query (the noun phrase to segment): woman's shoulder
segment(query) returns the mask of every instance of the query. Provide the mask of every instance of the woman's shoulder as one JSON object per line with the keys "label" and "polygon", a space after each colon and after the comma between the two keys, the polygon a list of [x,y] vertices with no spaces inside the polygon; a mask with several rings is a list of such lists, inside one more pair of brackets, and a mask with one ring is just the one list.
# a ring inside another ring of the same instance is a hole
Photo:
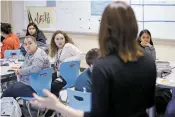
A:
{"label": "woman's shoulder", "polygon": [[12,33],[5,39],[9,41],[10,42],[14,42],[17,38],[19,41],[19,37],[13,33]]}
{"label": "woman's shoulder", "polygon": [[71,43],[67,43],[65,44],[63,49],[66,50],[64,49],[69,50],[77,50],[78,48],[74,45]]}
{"label": "woman's shoulder", "polygon": [[38,48],[34,55],[36,59],[37,58],[48,58],[47,54],[46,53],[43,49],[39,48]]}
{"label": "woman's shoulder", "polygon": [[99,57],[96,61],[95,60],[94,67],[101,68],[99,69],[107,68],[109,66],[110,60],[108,59],[111,59],[107,56],[103,57]]}
{"label": "woman's shoulder", "polygon": [[76,46],[71,43],[67,43],[63,46],[66,47],[74,47]]}

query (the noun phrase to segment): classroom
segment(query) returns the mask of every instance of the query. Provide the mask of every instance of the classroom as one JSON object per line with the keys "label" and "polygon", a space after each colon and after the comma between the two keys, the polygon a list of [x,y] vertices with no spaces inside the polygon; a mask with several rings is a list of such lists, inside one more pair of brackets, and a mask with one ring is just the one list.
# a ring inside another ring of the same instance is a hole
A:
{"label": "classroom", "polygon": [[[175,0],[40,0],[36,1],[0,1],[1,5],[1,53],[0,57],[1,65],[0,69],[1,75],[1,116],[30,117],[106,117],[110,116],[129,117],[175,117],[175,38],[174,34],[175,30]],[[13,105],[7,104],[11,102],[15,103]]]}

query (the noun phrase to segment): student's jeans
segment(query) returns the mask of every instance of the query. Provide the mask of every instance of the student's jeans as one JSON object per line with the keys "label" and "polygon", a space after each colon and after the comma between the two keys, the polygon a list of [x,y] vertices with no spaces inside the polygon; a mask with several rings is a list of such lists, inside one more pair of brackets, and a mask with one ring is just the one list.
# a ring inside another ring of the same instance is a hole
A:
{"label": "student's jeans", "polygon": [[22,97],[33,97],[32,94],[35,93],[36,93],[32,87],[25,84],[21,82],[18,82],[16,83],[4,91],[1,97],[1,98],[6,97],[15,97],[13,98]]}
{"label": "student's jeans", "polygon": [[168,103],[165,114],[165,117],[175,117],[175,89],[174,87],[172,91],[173,93],[172,100]]}

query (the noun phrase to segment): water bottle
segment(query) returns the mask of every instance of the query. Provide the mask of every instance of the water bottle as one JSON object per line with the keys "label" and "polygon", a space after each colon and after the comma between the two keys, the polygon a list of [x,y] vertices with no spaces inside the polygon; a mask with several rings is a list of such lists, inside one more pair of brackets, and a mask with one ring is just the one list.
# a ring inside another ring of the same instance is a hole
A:
{"label": "water bottle", "polygon": [[83,92],[86,92],[86,88],[84,86],[83,88]]}

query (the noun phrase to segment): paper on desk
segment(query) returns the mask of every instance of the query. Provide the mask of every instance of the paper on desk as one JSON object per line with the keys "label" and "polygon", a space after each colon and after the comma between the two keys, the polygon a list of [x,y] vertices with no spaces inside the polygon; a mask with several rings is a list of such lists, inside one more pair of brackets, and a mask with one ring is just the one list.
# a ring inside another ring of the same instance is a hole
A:
{"label": "paper on desk", "polygon": [[20,68],[20,64],[15,64],[11,66],[11,70],[18,70]]}
{"label": "paper on desk", "polygon": [[169,85],[167,84],[175,84],[175,81],[167,79],[157,78],[157,82],[156,80],[157,84]]}

